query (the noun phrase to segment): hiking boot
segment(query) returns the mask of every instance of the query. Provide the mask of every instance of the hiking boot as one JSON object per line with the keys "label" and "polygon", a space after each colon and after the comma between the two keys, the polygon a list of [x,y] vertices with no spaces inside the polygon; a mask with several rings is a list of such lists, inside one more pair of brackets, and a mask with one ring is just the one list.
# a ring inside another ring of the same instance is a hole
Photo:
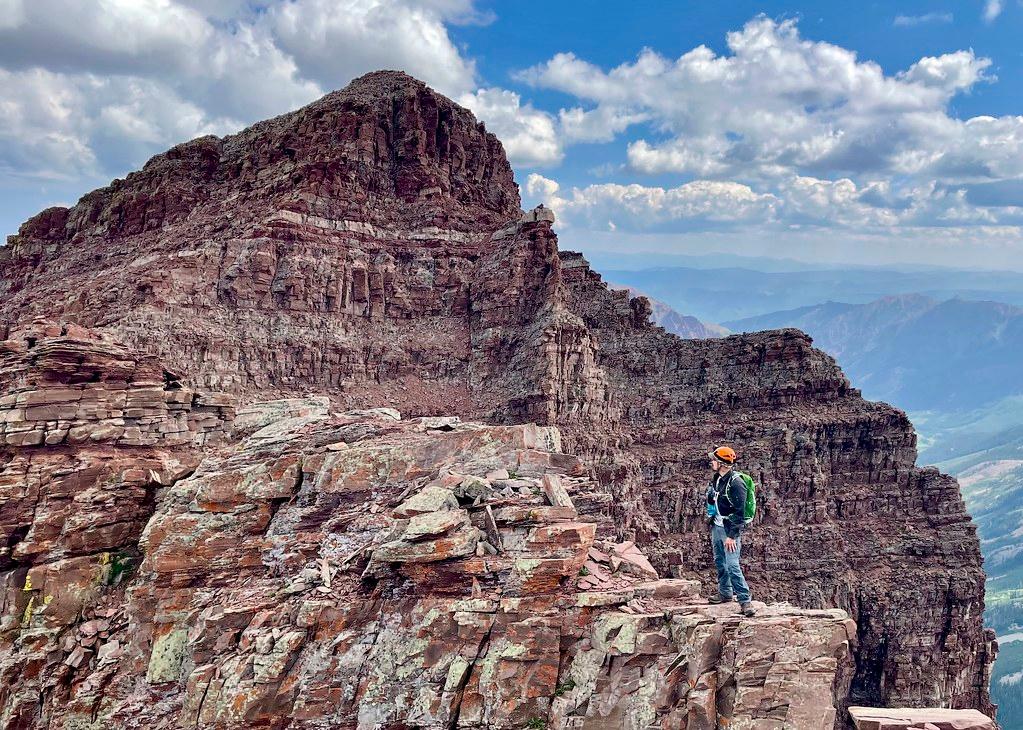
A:
{"label": "hiking boot", "polygon": [[756,610],[753,606],[751,602],[740,603],[740,611],[743,616],[750,617],[756,615]]}
{"label": "hiking boot", "polygon": [[732,596],[721,596],[718,592],[708,599],[708,602],[712,604],[719,604],[732,601],[734,597]]}

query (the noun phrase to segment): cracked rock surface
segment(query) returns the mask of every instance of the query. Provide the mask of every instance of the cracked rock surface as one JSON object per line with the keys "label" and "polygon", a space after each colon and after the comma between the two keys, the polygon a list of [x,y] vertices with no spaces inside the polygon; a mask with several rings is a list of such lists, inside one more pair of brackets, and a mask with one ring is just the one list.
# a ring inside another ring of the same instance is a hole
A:
{"label": "cracked rock surface", "polygon": [[[651,323],[649,301],[610,289],[579,254],[560,250],[550,210],[524,211],[502,145],[468,111],[404,74],[378,71],[305,107],[224,138],[205,137],[179,145],[68,208],[49,208],[25,223],[0,251],[0,568],[4,593],[2,677],[22,677],[0,690],[5,720],[16,728],[38,722],[41,683],[68,692],[62,669],[51,677],[52,627],[34,622],[107,620],[86,607],[104,589],[132,593],[146,570],[164,570],[159,588],[200,591],[187,572],[207,569],[212,591],[259,566],[273,565],[287,601],[357,588],[345,575],[385,586],[397,576],[410,597],[464,585],[483,596],[498,583],[466,566],[502,563],[504,590],[554,594],[571,584],[577,593],[625,590],[626,579],[691,581],[706,576],[712,559],[702,520],[707,448],[732,442],[758,484],[759,516],[744,542],[744,568],[757,598],[817,610],[843,609],[857,624],[853,676],[838,715],[848,704],[972,708],[993,716],[987,688],[996,645],[982,626],[984,577],[976,534],[953,478],[916,466],[916,436],[904,412],[862,399],[834,362],[795,329],[697,341],[680,339]],[[466,438],[472,430],[527,428],[538,439],[514,461],[395,485],[394,504],[369,498],[381,462],[350,462],[374,441],[384,463],[395,450],[416,453],[420,439]],[[160,627],[146,636],[163,659],[130,675],[161,678],[210,663],[176,621],[190,610],[181,599],[151,595],[137,587]],[[291,682],[306,645],[283,623],[260,643],[260,680]],[[341,523],[334,552],[294,564],[285,544]],[[194,681],[211,697],[249,679],[257,664],[237,665]],[[140,651],[119,639],[105,654],[108,674]],[[62,667],[91,667],[104,643],[97,640]],[[389,538],[366,548],[352,537],[358,531]],[[708,705],[721,692],[705,682],[694,688]],[[225,610],[228,624],[263,620]],[[186,505],[178,491],[187,482],[197,489]],[[574,572],[576,546],[592,541]],[[90,692],[108,697],[98,677]],[[262,696],[268,716],[277,699]]]}
{"label": "cracked rock surface", "polygon": [[[759,727],[764,719],[791,727],[835,728],[853,673],[854,624],[842,610],[805,610],[786,605],[763,606],[756,618],[742,618],[734,606],[708,606],[696,581],[660,578],[633,543],[614,544],[610,502],[572,456],[555,451],[559,438],[554,428],[531,425],[489,426],[460,420],[396,419],[393,409],[330,413],[316,397],[258,404],[240,410],[236,429],[226,424],[193,473],[168,480],[144,529],[120,541],[142,559],[129,580],[110,579],[108,549],[85,565],[56,559],[6,574],[16,607],[0,653],[7,678],[4,721],[7,727],[243,728],[256,727],[560,728]],[[579,578],[597,559],[606,580],[597,586]]]}

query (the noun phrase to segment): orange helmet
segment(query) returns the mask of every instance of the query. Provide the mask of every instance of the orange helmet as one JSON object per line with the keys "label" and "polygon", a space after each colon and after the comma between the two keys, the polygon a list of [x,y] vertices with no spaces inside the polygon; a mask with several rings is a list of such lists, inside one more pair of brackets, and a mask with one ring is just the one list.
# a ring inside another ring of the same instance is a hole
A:
{"label": "orange helmet", "polygon": [[730,464],[733,464],[737,458],[737,454],[731,447],[725,446],[717,447],[709,454],[711,458]]}

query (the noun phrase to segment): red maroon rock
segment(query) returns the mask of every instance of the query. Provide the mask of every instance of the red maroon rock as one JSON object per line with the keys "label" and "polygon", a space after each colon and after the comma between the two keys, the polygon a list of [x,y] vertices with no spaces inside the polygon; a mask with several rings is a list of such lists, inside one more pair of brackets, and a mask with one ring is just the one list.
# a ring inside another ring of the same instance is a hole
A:
{"label": "red maroon rock", "polygon": [[[9,595],[17,595],[29,564],[86,556],[94,546],[133,546],[159,493],[201,456],[210,453],[223,427],[224,405],[201,391],[229,392],[248,402],[325,392],[334,411],[389,406],[408,416],[456,416],[494,424],[536,423],[513,433],[514,448],[497,457],[483,444],[468,473],[482,478],[505,469],[515,481],[557,472],[563,490],[491,508],[505,548],[521,546],[529,529],[555,522],[592,521],[598,539],[634,540],[661,576],[707,576],[711,560],[701,502],[707,444],[731,442],[760,486],[760,516],[743,544],[747,574],[758,598],[845,609],[860,623],[850,701],[866,704],[947,705],[993,711],[986,691],[993,644],[982,628],[984,578],[977,539],[954,479],[915,467],[916,439],[905,413],[863,400],[832,361],[795,329],[694,342],[680,339],[651,324],[649,303],[609,289],[578,254],[559,252],[548,211],[521,214],[516,186],[500,144],[470,113],[403,74],[376,72],[311,105],[225,138],[204,137],[174,148],[68,209],[50,209],[28,221],[0,252],[0,372],[5,500],[0,509],[10,555],[0,556]],[[334,447],[309,458],[328,464],[316,509],[341,527],[370,502],[377,530],[401,500],[377,504],[372,489],[381,468],[394,480],[418,480],[422,464],[367,454],[351,446],[394,429],[394,420],[368,418],[318,435]],[[216,530],[189,543],[199,513],[185,511],[146,529],[170,587],[185,585],[198,565],[219,582],[260,563],[261,545],[233,546]],[[194,505],[261,537],[286,501],[303,499],[307,484],[263,466],[247,493],[236,469],[204,482]],[[490,561],[508,559],[501,554],[401,565],[412,584],[476,577],[485,595]],[[547,587],[573,557],[508,572],[515,586]],[[215,675],[208,665],[188,681],[228,698],[249,665]],[[318,422],[306,408],[254,440],[267,449]],[[273,676],[293,659],[278,635],[260,676]],[[26,693],[10,700],[10,718],[35,717],[39,700]],[[454,428],[452,418],[403,433],[411,443]],[[20,384],[31,353],[42,355],[41,385]],[[152,637],[169,660],[183,651],[180,633]],[[342,558],[364,567],[371,557],[352,546]],[[321,687],[317,702],[336,705],[339,688]],[[188,706],[192,724],[213,722],[204,708]],[[126,346],[87,340],[81,326]],[[598,478],[603,490],[576,487],[586,474]],[[430,712],[454,712],[451,695]],[[472,429],[449,431],[470,444]],[[33,520],[27,506],[39,498],[41,509]],[[483,711],[468,697],[463,711]],[[83,469],[68,467],[80,453]]]}

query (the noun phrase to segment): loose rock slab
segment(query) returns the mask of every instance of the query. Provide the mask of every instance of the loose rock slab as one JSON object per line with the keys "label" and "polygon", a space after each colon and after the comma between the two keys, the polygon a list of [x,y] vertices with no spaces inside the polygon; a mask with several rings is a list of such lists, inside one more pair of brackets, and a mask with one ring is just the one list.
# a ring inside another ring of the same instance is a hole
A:
{"label": "loose rock slab", "polygon": [[857,730],[916,730],[929,724],[940,730],[995,730],[996,726],[993,720],[975,709],[914,708],[880,708],[853,706],[848,709]]}

